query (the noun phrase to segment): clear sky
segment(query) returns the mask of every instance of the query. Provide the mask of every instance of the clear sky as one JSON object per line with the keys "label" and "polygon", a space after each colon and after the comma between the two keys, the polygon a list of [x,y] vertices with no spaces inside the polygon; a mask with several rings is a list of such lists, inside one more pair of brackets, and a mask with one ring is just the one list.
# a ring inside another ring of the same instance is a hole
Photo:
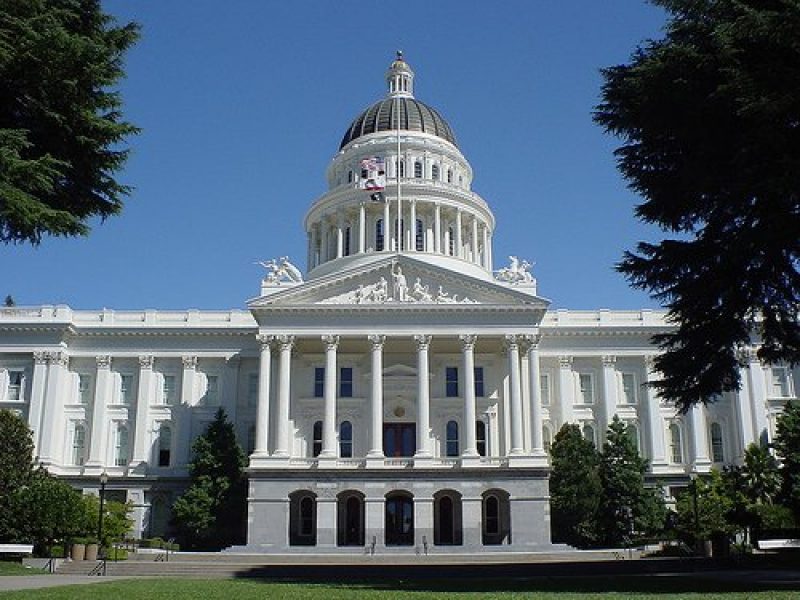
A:
{"label": "clear sky", "polygon": [[122,83],[126,117],[144,131],[128,141],[133,153],[119,180],[134,187],[122,215],[97,224],[88,238],[44,240],[40,247],[0,246],[4,294],[12,294],[19,305],[67,303],[75,308],[241,308],[257,294],[263,269],[252,263],[287,254],[304,269],[306,252],[301,220],[310,203],[326,190],[324,173],[348,124],[362,109],[385,95],[384,73],[398,48],[415,71],[415,96],[439,110],[449,122],[475,174],[473,189],[489,203],[497,219],[494,252],[497,269],[511,253],[534,262],[540,292],[558,308],[635,308],[655,306],[647,296],[631,289],[613,269],[625,249],[655,234],[632,217],[636,200],[616,170],[612,153],[618,143],[590,121],[601,87],[600,68],[626,61],[639,41],[660,36],[664,13],[642,0],[373,1],[159,0],[105,0],[104,7],[121,20],[135,20],[142,25],[142,39],[126,56],[127,79]]}

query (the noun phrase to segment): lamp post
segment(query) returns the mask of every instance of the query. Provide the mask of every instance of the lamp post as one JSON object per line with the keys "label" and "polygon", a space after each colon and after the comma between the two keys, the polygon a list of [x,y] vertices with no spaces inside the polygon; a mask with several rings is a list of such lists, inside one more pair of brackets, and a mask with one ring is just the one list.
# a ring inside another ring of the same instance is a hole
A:
{"label": "lamp post", "polygon": [[108,481],[108,476],[104,469],[99,478],[100,483],[99,502],[99,509],[97,533],[98,542],[102,547],[103,514],[104,506],[104,500],[105,488]]}
{"label": "lamp post", "polygon": [[696,476],[692,476],[690,480],[690,490],[692,494],[693,501],[694,523],[695,552],[696,556],[700,554],[701,545],[699,520],[698,499],[697,480]]}

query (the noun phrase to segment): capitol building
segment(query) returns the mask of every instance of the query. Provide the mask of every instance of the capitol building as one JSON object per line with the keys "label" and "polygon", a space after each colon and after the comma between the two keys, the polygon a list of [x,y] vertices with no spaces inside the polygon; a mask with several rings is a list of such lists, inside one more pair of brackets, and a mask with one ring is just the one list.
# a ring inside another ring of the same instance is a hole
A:
{"label": "capitol building", "polygon": [[132,502],[136,537],[170,536],[171,505],[187,486],[191,443],[223,407],[250,459],[246,551],[269,553],[308,552],[448,552],[531,551],[551,549],[548,479],[550,443],[564,423],[577,423],[585,436],[599,446],[614,415],[627,423],[649,465],[647,480],[673,498],[693,474],[740,462],[747,444],[773,438],[776,416],[794,394],[798,371],[759,363],[753,347],[743,350],[742,389],[680,415],[645,385],[654,378],[652,335],[670,330],[662,310],[550,310],[524,257],[492,256],[496,222],[489,202],[472,191],[473,171],[443,114],[414,97],[414,72],[400,54],[386,72],[388,93],[352,120],[326,173],[327,191],[311,203],[302,221],[308,247],[304,273],[286,256],[263,263],[267,273],[245,310],[73,310],[68,305],[0,308],[0,408],[20,413],[33,431],[37,459],[47,470],[87,493],[98,493],[100,474],[107,473],[106,497]]}

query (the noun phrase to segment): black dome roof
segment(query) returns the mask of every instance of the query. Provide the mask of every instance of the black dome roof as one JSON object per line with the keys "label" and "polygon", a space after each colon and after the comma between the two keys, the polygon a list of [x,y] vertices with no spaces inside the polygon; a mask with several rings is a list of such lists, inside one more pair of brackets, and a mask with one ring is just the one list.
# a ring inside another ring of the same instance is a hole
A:
{"label": "black dome roof", "polygon": [[392,131],[397,129],[399,111],[399,126],[401,130],[422,132],[434,135],[444,139],[456,146],[455,137],[449,125],[439,113],[434,109],[412,97],[389,97],[375,103],[363,111],[352,123],[348,128],[340,144],[340,150],[352,141],[368,134],[385,131]]}

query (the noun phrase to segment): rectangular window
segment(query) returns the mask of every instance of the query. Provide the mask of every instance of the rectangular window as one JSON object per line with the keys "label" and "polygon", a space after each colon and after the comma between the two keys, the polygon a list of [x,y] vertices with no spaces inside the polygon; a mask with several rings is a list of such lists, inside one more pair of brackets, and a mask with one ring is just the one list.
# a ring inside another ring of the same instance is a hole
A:
{"label": "rectangular window", "polygon": [[541,401],[543,406],[547,406],[550,405],[550,388],[549,375],[544,374],[540,375],[540,379]]}
{"label": "rectangular window", "polygon": [[622,373],[622,382],[623,400],[625,404],[636,404],[637,401],[635,379],[634,374],[630,373]]}
{"label": "rectangular window", "polygon": [[83,465],[85,461],[85,454],[86,430],[84,425],[80,424],[75,424],[73,434],[73,456],[72,465]]}
{"label": "rectangular window", "polygon": [[164,375],[163,378],[162,394],[163,404],[168,405],[172,405],[176,404],[177,397],[176,378],[174,375]]}
{"label": "rectangular window", "polygon": [[256,373],[252,373],[248,376],[247,399],[247,404],[249,407],[253,407],[257,406],[258,398],[259,375]]}
{"label": "rectangular window", "polygon": [[79,374],[79,400],[80,404],[87,405],[91,402],[91,376],[87,374]]}
{"label": "rectangular window", "polygon": [[122,374],[120,377],[120,403],[127,405],[132,403],[133,389],[133,376],[129,374]]}
{"label": "rectangular window", "polygon": [[591,374],[579,374],[580,396],[579,401],[584,404],[594,404],[594,399],[593,380]]}
{"label": "rectangular window", "polygon": [[18,401],[22,400],[22,392],[24,377],[23,371],[19,370],[13,370],[8,372],[9,380],[7,398],[8,401]]}
{"label": "rectangular window", "polygon": [[446,385],[446,397],[459,397],[458,372],[458,367],[446,367],[445,379]]}
{"label": "rectangular window", "polygon": [[207,375],[207,384],[205,396],[205,405],[210,406],[216,406],[219,402],[219,379],[217,375]]}
{"label": "rectangular window", "polygon": [[129,433],[127,427],[121,424],[117,429],[115,449],[115,466],[125,466],[128,464],[129,440]]}
{"label": "rectangular window", "polygon": [[483,367],[474,367],[474,392],[476,397],[485,397],[484,372]]}
{"label": "rectangular window", "polygon": [[324,394],[325,367],[316,367],[314,371],[314,397],[321,398]]}
{"label": "rectangular window", "polygon": [[771,397],[782,398],[791,396],[789,373],[787,367],[773,367],[771,370]]}
{"label": "rectangular window", "polygon": [[340,370],[340,382],[339,397],[353,397],[353,369],[350,367],[342,367]]}

